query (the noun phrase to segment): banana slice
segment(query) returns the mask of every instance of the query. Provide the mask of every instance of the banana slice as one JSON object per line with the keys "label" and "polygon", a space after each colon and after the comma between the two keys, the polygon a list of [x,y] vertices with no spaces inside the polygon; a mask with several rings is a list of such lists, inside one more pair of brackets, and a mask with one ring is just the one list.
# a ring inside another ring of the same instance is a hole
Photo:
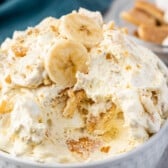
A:
{"label": "banana slice", "polygon": [[73,86],[76,82],[76,72],[79,71],[85,73],[89,72],[88,71],[88,69],[89,57],[86,48],[82,45],[81,44],[71,40],[61,39],[59,40],[58,40],[50,51],[46,59],[45,66],[45,67],[50,79],[57,84],[61,85],[62,86],[69,87]]}
{"label": "banana slice", "polygon": [[69,39],[77,41],[89,48],[97,44],[102,40],[103,36],[102,29],[100,25],[92,19],[91,18],[84,15],[82,15],[78,13],[72,13],[70,14],[65,16],[61,18],[60,31],[61,35],[64,36]]}

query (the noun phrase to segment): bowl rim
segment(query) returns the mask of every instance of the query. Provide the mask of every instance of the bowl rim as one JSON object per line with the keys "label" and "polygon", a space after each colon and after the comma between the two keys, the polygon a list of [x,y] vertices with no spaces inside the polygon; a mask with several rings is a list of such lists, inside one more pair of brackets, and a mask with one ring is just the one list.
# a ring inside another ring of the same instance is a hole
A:
{"label": "bowl rim", "polygon": [[89,162],[75,163],[68,163],[64,164],[60,163],[43,163],[37,162],[32,160],[19,157],[13,156],[10,154],[0,151],[0,158],[10,162],[14,162],[16,165],[20,165],[33,166],[41,168],[46,168],[46,166],[49,168],[71,168],[69,167],[78,168],[83,168],[107,164],[112,163],[116,164],[115,163],[121,160],[125,160],[132,156],[133,156],[137,153],[140,153],[148,147],[152,145],[157,141],[159,140],[162,134],[164,134],[165,130],[168,129],[168,121],[167,119],[159,131],[150,138],[147,141],[140,145],[130,151],[123,153],[113,157],[109,157],[105,159],[96,161]]}
{"label": "bowl rim", "polygon": [[152,43],[147,41],[145,41],[134,36],[129,34],[129,38],[131,39],[138,44],[150,49],[151,50],[157,54],[161,54],[168,55],[168,46],[163,45],[159,44]]}

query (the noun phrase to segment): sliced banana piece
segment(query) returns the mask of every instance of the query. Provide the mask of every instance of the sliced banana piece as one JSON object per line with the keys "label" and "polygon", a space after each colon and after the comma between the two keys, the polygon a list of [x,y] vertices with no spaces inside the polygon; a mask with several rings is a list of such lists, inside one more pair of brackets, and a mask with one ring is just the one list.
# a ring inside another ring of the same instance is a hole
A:
{"label": "sliced banana piece", "polygon": [[80,8],[78,12],[79,14],[89,17],[99,24],[101,26],[103,26],[103,19],[101,13],[97,11],[93,12],[88,10],[84,8]]}
{"label": "sliced banana piece", "polygon": [[77,13],[72,13],[70,14],[65,16],[61,18],[60,29],[59,29],[62,36],[64,36],[69,39],[77,41],[83,44],[87,47],[89,48],[97,44],[102,40],[103,36],[102,29],[100,25],[91,18],[81,14]]}
{"label": "sliced banana piece", "polygon": [[48,56],[46,57],[45,66],[45,67],[50,79],[57,84],[62,86],[69,87],[73,86],[76,82],[76,72],[79,71],[85,73],[89,72],[88,71],[88,69],[89,57],[86,48],[81,44],[71,40],[61,39],[59,40],[58,40],[49,52]]}

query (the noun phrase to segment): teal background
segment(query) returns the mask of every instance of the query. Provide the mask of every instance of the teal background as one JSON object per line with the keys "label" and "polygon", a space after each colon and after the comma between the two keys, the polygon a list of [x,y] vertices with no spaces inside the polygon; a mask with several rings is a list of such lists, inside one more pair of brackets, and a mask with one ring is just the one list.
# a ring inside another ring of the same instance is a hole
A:
{"label": "teal background", "polygon": [[79,7],[83,7],[93,11],[96,10],[101,11],[103,15],[107,10],[110,5],[112,0],[0,0],[0,43],[7,37],[11,37],[13,33],[13,31],[18,30],[23,30],[29,26],[33,26],[40,22],[44,17],[50,16],[59,17],[70,12],[75,9],[78,9]]}

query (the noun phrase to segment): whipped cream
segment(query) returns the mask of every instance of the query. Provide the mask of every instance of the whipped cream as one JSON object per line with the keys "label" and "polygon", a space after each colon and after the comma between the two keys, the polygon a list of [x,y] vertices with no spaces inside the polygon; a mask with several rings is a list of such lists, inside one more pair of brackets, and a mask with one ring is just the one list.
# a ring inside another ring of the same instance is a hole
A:
{"label": "whipped cream", "polygon": [[[102,39],[97,43],[93,46],[94,40],[90,48],[82,44],[86,49],[89,58],[88,69],[87,73],[77,71],[75,84],[70,88],[52,81],[46,69],[46,59],[54,45],[59,41],[68,38],[59,29],[65,18],[56,19],[51,17],[45,19],[33,28],[29,28],[24,31],[15,31],[12,39],[7,38],[2,44],[0,50],[0,89],[0,149],[13,155],[41,162],[47,162],[68,163],[93,161],[115,156],[121,153],[131,150],[149,139],[150,135],[158,132],[168,115],[168,88],[167,84],[168,78],[168,70],[165,65],[161,62],[157,56],[147,49],[140,46],[128,39],[127,35],[120,30],[115,28],[113,23],[103,24],[101,15],[97,12],[95,13],[82,9],[78,12],[72,12],[77,15],[88,17],[101,29],[102,35]],[[72,63],[67,64],[67,66],[71,65]]]}

